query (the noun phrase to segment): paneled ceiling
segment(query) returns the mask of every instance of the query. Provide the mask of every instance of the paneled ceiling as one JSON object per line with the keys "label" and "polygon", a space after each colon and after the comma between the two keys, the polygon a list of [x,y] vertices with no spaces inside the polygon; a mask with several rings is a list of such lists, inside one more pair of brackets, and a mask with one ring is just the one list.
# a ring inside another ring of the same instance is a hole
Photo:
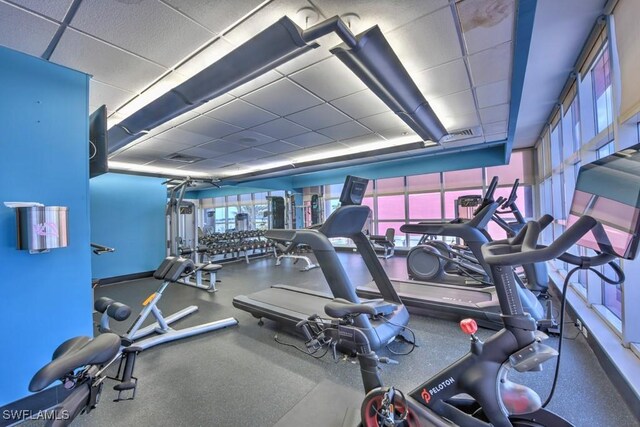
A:
{"label": "paneled ceiling", "polygon": [[[90,86],[90,111],[107,104],[110,126],[119,122],[160,95],[205,68],[283,16],[288,16],[303,28],[340,14],[355,34],[377,24],[449,133],[472,128],[474,136],[445,144],[453,147],[484,144],[507,139],[515,20],[514,0],[348,0],[213,0],[0,0],[0,44],[37,56],[52,48],[57,32],[60,36],[49,60],[93,75]],[[110,162],[122,169],[206,174],[222,178],[325,157],[328,166],[332,157],[419,141],[418,137],[328,50],[341,42],[334,34],[317,40],[321,46],[187,113],[160,126],[111,155]],[[419,151],[440,150],[444,147],[433,146]],[[68,12],[78,6],[72,18]]]}

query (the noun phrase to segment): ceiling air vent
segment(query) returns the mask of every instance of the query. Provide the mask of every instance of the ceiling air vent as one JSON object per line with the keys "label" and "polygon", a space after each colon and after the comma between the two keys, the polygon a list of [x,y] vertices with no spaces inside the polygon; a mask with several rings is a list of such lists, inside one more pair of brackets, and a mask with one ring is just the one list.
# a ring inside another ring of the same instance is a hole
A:
{"label": "ceiling air vent", "polygon": [[192,156],[176,153],[165,157],[166,160],[169,160],[184,163],[188,163],[188,164],[197,162],[205,159],[201,157]]}
{"label": "ceiling air vent", "polygon": [[479,136],[483,135],[482,134],[481,127],[477,126],[477,127],[461,129],[456,130],[452,131],[447,135],[443,138],[442,142],[449,142],[461,140]]}

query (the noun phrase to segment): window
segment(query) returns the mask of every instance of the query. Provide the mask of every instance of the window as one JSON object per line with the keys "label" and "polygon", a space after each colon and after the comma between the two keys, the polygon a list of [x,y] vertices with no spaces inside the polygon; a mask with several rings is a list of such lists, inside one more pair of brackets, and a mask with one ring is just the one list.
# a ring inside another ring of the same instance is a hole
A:
{"label": "window", "polygon": [[489,183],[494,176],[499,176],[499,185],[512,185],[515,180],[519,179],[521,185],[525,183],[530,183],[532,172],[530,169],[533,159],[529,152],[525,151],[512,152],[510,163],[507,165],[490,167],[486,168],[486,178]]}
{"label": "window", "polygon": [[444,196],[445,212],[445,219],[455,219],[457,216],[456,207],[458,198],[462,196],[473,195],[482,195],[482,188],[477,188],[479,189],[452,191],[446,191]]}
{"label": "window", "polygon": [[404,177],[400,177],[396,178],[391,178],[376,180],[376,188],[377,194],[391,194],[404,193]]}
{"label": "window", "polygon": [[572,103],[570,108],[571,110],[573,142],[573,146],[574,152],[579,150],[581,143],[580,115],[580,105],[578,101],[578,96],[577,94]]}
{"label": "window", "polygon": [[[622,301],[623,293],[621,284],[613,285],[602,281],[602,297],[604,306],[610,310],[616,317],[621,318],[622,316]],[[602,269],[605,276],[610,278],[614,278],[617,276],[609,265],[605,265]],[[619,260],[614,261],[619,265],[620,264]]]}
{"label": "window", "polygon": [[551,159],[551,166],[552,170],[556,169],[560,165],[562,157],[562,141],[560,137],[560,126],[558,125],[552,130],[551,135],[550,143]]}
{"label": "window", "polygon": [[599,159],[607,156],[613,154],[615,149],[615,145],[613,141],[610,142],[601,147],[596,150],[596,158]]}
{"label": "window", "polygon": [[593,89],[595,108],[597,134],[607,128],[613,122],[612,101],[611,69],[610,60],[610,55],[608,46],[606,46],[598,59],[595,63],[592,70]]}
{"label": "window", "polygon": [[438,192],[415,194],[409,194],[408,198],[409,200],[409,219],[412,221],[432,219],[440,219],[442,216],[442,210],[441,195],[439,191]]}
{"label": "window", "polygon": [[444,186],[445,190],[448,189],[481,188],[483,183],[482,172],[484,171],[480,168],[478,169],[471,169],[445,172],[443,175]]}
{"label": "window", "polygon": [[253,220],[255,229],[266,229],[268,224],[268,218],[264,215],[268,210],[267,199],[266,201],[267,193],[265,192],[261,193],[254,193],[254,216]]}

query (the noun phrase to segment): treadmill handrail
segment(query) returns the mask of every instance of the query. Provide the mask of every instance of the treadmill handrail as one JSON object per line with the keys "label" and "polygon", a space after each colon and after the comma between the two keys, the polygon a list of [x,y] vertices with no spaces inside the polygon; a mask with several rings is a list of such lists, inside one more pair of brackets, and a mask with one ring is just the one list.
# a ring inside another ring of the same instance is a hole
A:
{"label": "treadmill handrail", "polygon": [[265,238],[282,242],[292,242],[295,238],[298,230],[271,229],[265,231],[264,236]]}
{"label": "treadmill handrail", "polygon": [[405,224],[400,227],[400,232],[411,234],[421,234],[459,237],[466,240],[480,237],[476,234],[481,232],[491,218],[493,214],[498,207],[498,203],[493,203],[480,210],[482,211],[471,220],[467,222],[455,223],[457,222],[433,223],[422,222],[415,224]]}
{"label": "treadmill handrail", "polygon": [[303,244],[309,245],[313,251],[330,251],[334,250],[332,245],[328,238],[318,230],[306,229],[299,229],[297,230],[270,230],[266,232],[264,236],[273,240],[286,241],[296,245]]}

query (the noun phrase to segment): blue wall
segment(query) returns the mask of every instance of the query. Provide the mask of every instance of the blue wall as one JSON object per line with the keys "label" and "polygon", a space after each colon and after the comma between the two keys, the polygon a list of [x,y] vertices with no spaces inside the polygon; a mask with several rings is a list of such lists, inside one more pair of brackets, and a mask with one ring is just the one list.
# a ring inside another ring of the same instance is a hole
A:
{"label": "blue wall", "polygon": [[92,255],[91,265],[93,278],[107,278],[155,270],[165,256],[165,211],[167,199],[166,187],[160,183],[165,180],[158,178],[110,173],[91,179],[90,183],[91,205],[91,241],[96,243],[115,248],[116,252],[100,255]]}
{"label": "blue wall", "polygon": [[0,205],[0,274],[2,287],[0,301],[0,340],[2,344],[0,406],[29,394],[28,385],[32,375],[49,360],[56,346],[71,336],[92,334],[92,301],[89,236],[88,165],[88,76],[0,46],[0,146],[2,150],[0,201],[35,201],[50,205],[69,206],[69,246],[34,255],[16,249],[15,215],[13,210]]}

